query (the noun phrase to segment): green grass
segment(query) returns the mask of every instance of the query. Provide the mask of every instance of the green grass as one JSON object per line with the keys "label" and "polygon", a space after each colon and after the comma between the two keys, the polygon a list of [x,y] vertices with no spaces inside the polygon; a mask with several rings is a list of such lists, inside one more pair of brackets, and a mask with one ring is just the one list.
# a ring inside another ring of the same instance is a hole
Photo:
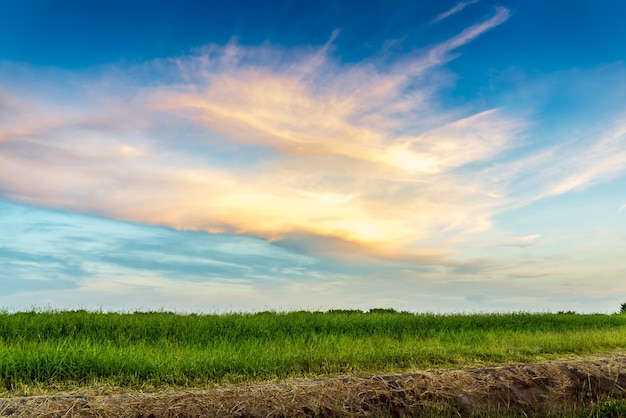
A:
{"label": "green grass", "polygon": [[626,347],[626,315],[530,314],[526,313],[457,315],[415,314],[378,310],[368,313],[351,311],[270,313],[213,315],[182,315],[162,312],[125,314],[78,311],[0,313],[0,395],[29,394],[38,390],[99,386],[153,389],[168,387],[206,387],[214,384],[235,383],[350,373],[362,374],[410,370],[528,362],[617,351]]}
{"label": "green grass", "polygon": [[626,400],[620,399],[612,399],[603,402],[598,406],[591,411],[585,418],[622,418],[626,417]]}

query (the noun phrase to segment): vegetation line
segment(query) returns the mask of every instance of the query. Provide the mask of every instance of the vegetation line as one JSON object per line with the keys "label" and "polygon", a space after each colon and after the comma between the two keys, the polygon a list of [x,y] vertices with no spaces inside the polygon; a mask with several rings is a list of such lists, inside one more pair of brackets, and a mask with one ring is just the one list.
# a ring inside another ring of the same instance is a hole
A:
{"label": "vegetation line", "polygon": [[382,373],[440,368],[455,368],[523,362],[535,362],[558,358],[616,352],[626,346],[626,315],[525,313],[454,315],[417,314],[387,310],[373,310],[367,313],[355,311],[304,312],[209,315],[185,315],[162,312],[138,313],[105,313],[81,311],[38,311],[0,314],[0,396],[28,395],[93,387],[120,387],[130,389],[155,390],[171,388],[209,387],[213,385],[329,375]]}

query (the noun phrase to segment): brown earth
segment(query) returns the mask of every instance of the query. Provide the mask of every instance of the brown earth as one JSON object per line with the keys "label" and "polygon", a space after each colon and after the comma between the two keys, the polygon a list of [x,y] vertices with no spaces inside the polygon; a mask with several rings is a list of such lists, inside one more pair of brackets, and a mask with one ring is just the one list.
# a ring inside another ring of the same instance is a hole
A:
{"label": "brown earth", "polygon": [[574,416],[590,409],[600,401],[610,398],[626,399],[626,357],[611,357],[598,359],[511,365],[478,369],[431,371],[379,376],[330,378],[326,379],[249,385],[202,390],[150,393],[130,393],[104,396],[100,395],[72,395],[0,399],[0,417],[130,417],[134,418],[189,417],[310,417],[453,416]]}

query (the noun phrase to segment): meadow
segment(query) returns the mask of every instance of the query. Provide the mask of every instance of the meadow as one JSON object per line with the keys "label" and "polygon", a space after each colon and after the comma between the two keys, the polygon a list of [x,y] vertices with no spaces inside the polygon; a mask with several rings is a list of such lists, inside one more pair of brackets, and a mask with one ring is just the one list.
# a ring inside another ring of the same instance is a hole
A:
{"label": "meadow", "polygon": [[163,312],[110,313],[79,311],[37,311],[0,314],[0,396],[28,395],[79,388],[102,387],[153,390],[169,388],[209,387],[219,385],[349,374],[353,375],[444,368],[463,368],[614,353],[626,348],[626,314],[518,313],[455,315],[418,314],[379,309],[368,312],[353,311],[236,313],[219,315],[178,314]]}

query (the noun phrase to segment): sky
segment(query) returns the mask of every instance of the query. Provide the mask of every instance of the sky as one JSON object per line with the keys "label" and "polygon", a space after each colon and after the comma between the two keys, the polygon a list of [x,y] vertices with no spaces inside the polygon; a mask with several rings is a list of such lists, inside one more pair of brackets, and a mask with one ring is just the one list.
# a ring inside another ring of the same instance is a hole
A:
{"label": "sky", "polygon": [[495,0],[437,1],[371,0],[229,1],[25,0],[5,3],[0,18],[0,309],[11,311],[37,308],[132,311],[223,312],[391,308],[416,312],[616,312],[626,299],[626,27],[626,3],[614,0],[584,1]]}

